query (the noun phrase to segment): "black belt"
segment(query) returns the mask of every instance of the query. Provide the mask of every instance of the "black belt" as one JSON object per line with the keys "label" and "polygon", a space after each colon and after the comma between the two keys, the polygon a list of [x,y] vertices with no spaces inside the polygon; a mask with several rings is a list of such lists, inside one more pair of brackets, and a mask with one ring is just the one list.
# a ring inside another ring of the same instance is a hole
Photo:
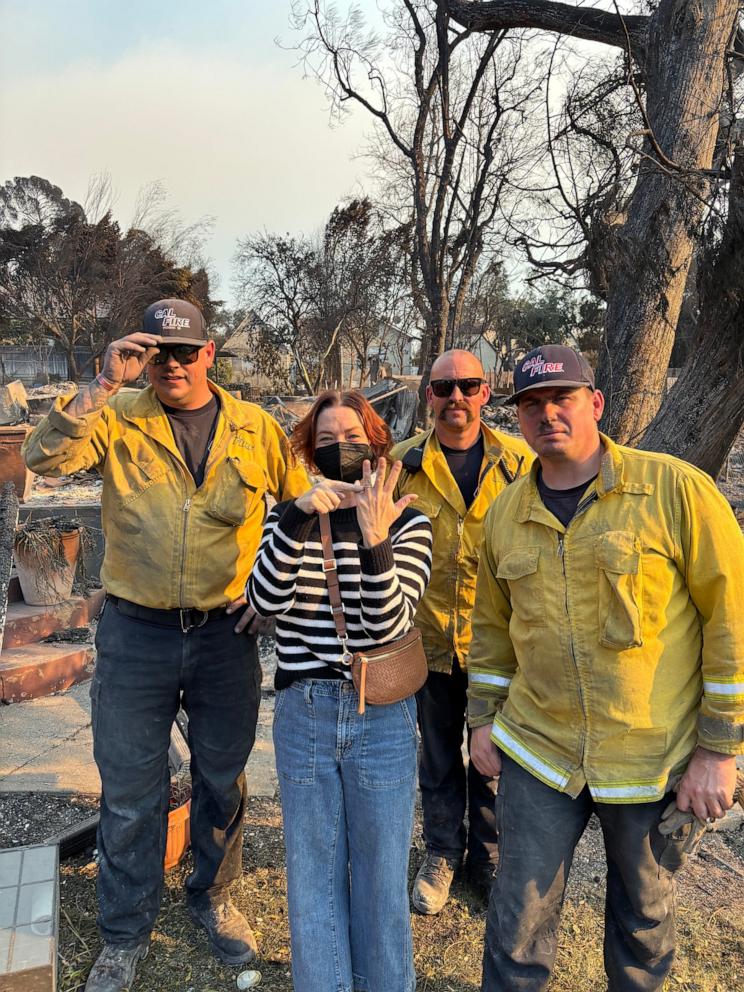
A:
{"label": "black belt", "polygon": [[180,628],[184,634],[193,629],[202,627],[211,620],[226,616],[224,607],[218,607],[207,611],[196,608],[180,609],[156,609],[143,606],[108,593],[107,597],[121,614],[136,619],[162,626]]}

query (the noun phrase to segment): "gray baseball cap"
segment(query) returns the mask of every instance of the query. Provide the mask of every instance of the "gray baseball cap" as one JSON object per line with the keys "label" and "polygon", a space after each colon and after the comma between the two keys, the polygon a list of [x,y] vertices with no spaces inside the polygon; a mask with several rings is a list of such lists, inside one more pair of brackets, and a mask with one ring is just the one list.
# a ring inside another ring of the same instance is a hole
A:
{"label": "gray baseball cap", "polygon": [[145,309],[143,328],[144,332],[155,336],[164,344],[181,344],[202,347],[208,343],[206,324],[201,309],[182,299],[170,298],[157,301]]}
{"label": "gray baseball cap", "polygon": [[531,351],[517,361],[514,373],[514,392],[504,403],[515,404],[521,395],[535,389],[551,387],[585,387],[595,390],[595,380],[593,370],[580,351],[564,345],[545,345]]}

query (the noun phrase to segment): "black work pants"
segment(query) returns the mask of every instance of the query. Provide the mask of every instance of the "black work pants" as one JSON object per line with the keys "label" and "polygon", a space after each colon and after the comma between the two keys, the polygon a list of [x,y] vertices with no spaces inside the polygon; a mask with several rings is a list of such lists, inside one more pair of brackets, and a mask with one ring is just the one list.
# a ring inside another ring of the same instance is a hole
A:
{"label": "black work pants", "polygon": [[181,703],[188,715],[192,781],[191,838],[194,867],[186,883],[189,902],[200,905],[222,902],[230,884],[241,875],[245,786],[244,767],[255,740],[261,678],[255,638],[233,633],[237,616],[223,615],[185,633],[178,627],[163,626],[122,615],[112,601],[107,601],[96,635],[97,663],[91,689],[94,754],[102,782],[101,809],[98,843],[100,861],[98,880],[99,929],[106,942],[131,947],[150,934],[160,905],[170,786],[168,754],[171,727]]}
{"label": "black work pants", "polygon": [[[422,798],[424,840],[428,852],[455,860],[462,860],[467,847],[468,861],[472,865],[495,862],[497,855],[497,838],[494,805],[497,780],[480,774],[471,761],[466,769],[462,751],[467,705],[467,674],[454,660],[452,673],[429,672],[426,683],[416,695],[421,742],[419,769],[419,782]],[[464,823],[466,807],[468,812],[468,830]],[[468,748],[471,734],[468,729]]]}
{"label": "black work pants", "polygon": [[673,839],[661,837],[657,826],[669,798],[642,804],[595,803],[586,787],[575,800],[545,785],[504,755],[496,805],[500,847],[499,863],[489,903],[484,953],[482,992],[539,992],[547,986],[555,960],[558,930],[565,888],[575,848],[593,812],[600,818],[608,864],[605,918],[604,957],[610,992],[652,992],[661,988],[673,962],[675,940],[673,874],[659,863]]}

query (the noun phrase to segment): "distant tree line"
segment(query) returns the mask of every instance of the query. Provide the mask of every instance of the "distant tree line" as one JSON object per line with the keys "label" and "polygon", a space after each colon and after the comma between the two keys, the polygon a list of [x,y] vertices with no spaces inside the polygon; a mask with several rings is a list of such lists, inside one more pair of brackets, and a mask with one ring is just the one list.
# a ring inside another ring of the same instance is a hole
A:
{"label": "distant tree line", "polygon": [[[242,306],[233,323],[243,322],[253,341],[252,359],[255,370],[269,377],[281,368],[280,351],[291,353],[299,386],[311,395],[324,386],[342,383],[341,366],[342,349],[355,356],[359,384],[367,381],[370,357],[373,352],[395,371],[401,371],[404,344],[413,342],[416,368],[425,362],[427,324],[417,305],[411,274],[416,264],[411,254],[409,229],[387,222],[384,210],[367,199],[355,199],[335,207],[318,237],[312,237],[263,231],[240,240],[235,260],[235,279]],[[503,263],[492,255],[478,262],[460,306],[458,320],[447,337],[446,346],[486,350],[496,366],[510,371],[517,355],[548,341],[567,341],[596,354],[603,316],[603,305],[588,295],[557,286],[527,287],[515,293],[506,276]]]}
{"label": "distant tree line", "polygon": [[204,266],[187,260],[197,256],[206,221],[188,227],[163,205],[164,191],[156,184],[141,193],[132,224],[124,231],[112,215],[110,182],[104,177],[92,182],[85,206],[65,197],[61,189],[46,179],[34,176],[14,178],[0,186],[0,342],[22,344],[52,339],[66,355],[70,375],[76,379],[84,369],[77,366],[81,346],[85,347],[93,363],[112,339],[141,328],[143,309],[156,298],[173,297],[187,299],[201,306],[209,322],[216,309],[210,296],[209,277]]}

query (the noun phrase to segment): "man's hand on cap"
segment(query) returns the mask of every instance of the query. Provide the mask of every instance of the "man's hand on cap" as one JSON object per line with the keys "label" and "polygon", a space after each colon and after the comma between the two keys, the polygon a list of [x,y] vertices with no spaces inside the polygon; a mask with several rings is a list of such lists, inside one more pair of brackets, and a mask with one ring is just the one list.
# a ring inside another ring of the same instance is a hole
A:
{"label": "man's hand on cap", "polygon": [[141,332],[136,332],[111,342],[106,351],[101,375],[110,383],[115,386],[120,386],[137,380],[150,360],[159,351],[159,341],[155,336]]}

